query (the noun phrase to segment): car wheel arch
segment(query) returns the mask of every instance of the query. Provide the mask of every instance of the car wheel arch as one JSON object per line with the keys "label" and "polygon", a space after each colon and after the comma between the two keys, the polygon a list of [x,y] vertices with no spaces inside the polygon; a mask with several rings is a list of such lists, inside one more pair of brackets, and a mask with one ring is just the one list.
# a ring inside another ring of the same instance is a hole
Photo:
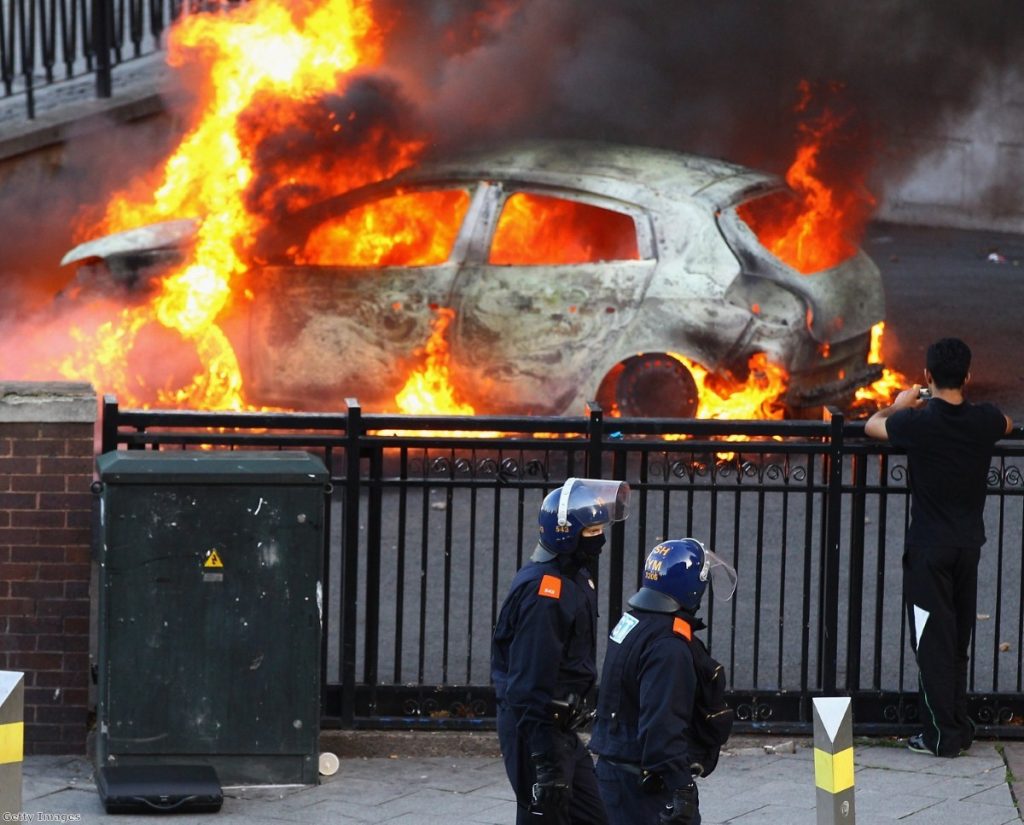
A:
{"label": "car wheel arch", "polygon": [[696,417],[699,404],[699,389],[697,381],[690,368],[669,351],[648,350],[622,357],[601,374],[594,396],[605,412],[626,417],[660,417],[689,418]]}

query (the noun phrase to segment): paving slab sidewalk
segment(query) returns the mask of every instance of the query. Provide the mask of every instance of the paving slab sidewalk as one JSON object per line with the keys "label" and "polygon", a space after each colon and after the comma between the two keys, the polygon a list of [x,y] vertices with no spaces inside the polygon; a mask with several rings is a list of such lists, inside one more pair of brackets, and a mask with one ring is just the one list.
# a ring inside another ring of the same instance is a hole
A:
{"label": "paving slab sidewalk", "polygon": [[[358,745],[332,746],[342,751],[339,771],[316,786],[226,788],[224,808],[218,814],[171,816],[173,822],[264,823],[438,825],[512,825],[515,821],[513,798],[493,739],[481,733],[472,747],[451,747],[448,755],[435,752],[445,746],[445,737],[429,739],[426,751],[400,736],[365,748],[367,755],[355,755]],[[856,816],[861,825],[960,823],[967,825],[1016,825],[1021,822],[1012,789],[1019,774],[1024,780],[1024,744],[977,742],[968,755],[949,761],[918,754],[887,740],[859,741],[855,748]],[[811,741],[737,738],[726,751],[715,774],[699,784],[704,825],[816,825],[813,749]],[[24,767],[22,822],[66,822],[153,825],[154,816],[106,815],[95,789],[90,763],[83,757],[27,757]]]}

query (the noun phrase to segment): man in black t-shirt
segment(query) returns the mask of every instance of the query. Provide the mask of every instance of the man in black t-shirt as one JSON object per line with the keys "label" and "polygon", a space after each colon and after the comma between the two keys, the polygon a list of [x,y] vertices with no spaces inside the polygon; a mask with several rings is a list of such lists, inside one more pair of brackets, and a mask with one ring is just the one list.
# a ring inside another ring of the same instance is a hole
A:
{"label": "man in black t-shirt", "polygon": [[970,377],[971,350],[960,339],[945,338],[929,346],[924,375],[928,390],[917,385],[900,393],[889,408],[878,410],[865,424],[865,434],[907,450],[911,496],[911,516],[903,558],[903,593],[919,674],[924,730],[907,741],[910,750],[952,757],[971,746],[974,726],[967,714],[966,695],[969,644],[976,617],[978,560],[985,538],[983,516],[988,472],[994,444],[1012,429],[1012,421],[991,404],[971,404],[964,399],[964,387]]}

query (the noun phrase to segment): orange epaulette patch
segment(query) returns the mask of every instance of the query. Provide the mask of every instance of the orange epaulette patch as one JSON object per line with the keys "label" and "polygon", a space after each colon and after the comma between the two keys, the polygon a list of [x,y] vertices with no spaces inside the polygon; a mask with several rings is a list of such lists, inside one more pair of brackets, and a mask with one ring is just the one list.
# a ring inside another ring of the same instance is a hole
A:
{"label": "orange epaulette patch", "polygon": [[544,575],[540,583],[538,595],[556,599],[560,598],[562,582],[559,577],[551,575]]}
{"label": "orange epaulette patch", "polygon": [[689,640],[692,638],[692,632],[690,624],[680,617],[675,617],[673,624],[673,632]]}

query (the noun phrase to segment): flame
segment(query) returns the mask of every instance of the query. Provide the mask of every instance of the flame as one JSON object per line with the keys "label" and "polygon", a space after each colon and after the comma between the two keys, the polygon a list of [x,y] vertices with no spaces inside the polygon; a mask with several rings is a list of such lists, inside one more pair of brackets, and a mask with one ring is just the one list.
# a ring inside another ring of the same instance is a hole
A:
{"label": "flame", "polygon": [[[786,417],[786,407],[782,400],[788,386],[788,373],[785,368],[770,361],[765,353],[755,353],[748,360],[748,374],[741,380],[733,376],[723,376],[711,372],[698,363],[678,353],[668,353],[689,370],[697,388],[698,404],[695,417],[699,419],[743,420],[780,420]],[[621,417],[621,412],[616,404],[612,404],[609,410],[610,417]],[[683,439],[687,437],[664,435],[667,440]],[[723,440],[745,440],[745,436],[734,436]]]}
{"label": "flame", "polygon": [[469,193],[463,190],[444,190],[439,191],[400,193],[349,211],[339,218],[322,224],[311,233],[303,250],[293,255],[297,264],[363,266],[424,266],[440,264],[448,259],[458,229],[469,206]]}
{"label": "flame", "polygon": [[713,374],[694,362],[678,354],[672,355],[685,364],[693,376],[698,389],[699,399],[696,417],[700,419],[756,419],[775,420],[785,418],[785,406],[780,400],[787,388],[788,374],[784,367],[771,362],[764,353],[755,353],[748,360],[749,371],[744,381],[729,380]]}
{"label": "flame", "polygon": [[[476,411],[470,404],[459,401],[450,379],[449,363],[450,359],[446,333],[455,315],[454,309],[445,307],[437,307],[430,337],[425,346],[415,354],[424,358],[424,365],[411,373],[402,389],[395,395],[395,403],[401,413],[411,415],[457,415],[472,416]],[[427,437],[475,437],[479,438],[498,437],[501,433],[494,431],[416,431],[396,430],[377,433],[384,435],[419,435]]]}
{"label": "flame", "polygon": [[638,260],[639,256],[632,219],[626,215],[579,202],[529,193],[515,193],[506,200],[496,228],[488,262],[497,265],[545,265],[574,264],[604,260]]}
{"label": "flame", "polygon": [[[88,380],[135,406],[162,405],[234,410],[250,408],[238,360],[222,325],[235,303],[248,300],[243,281],[254,260],[253,242],[281,207],[292,209],[391,175],[415,162],[429,141],[368,131],[360,145],[347,145],[338,158],[254,157],[264,139],[286,133],[296,119],[320,118],[318,125],[333,134],[346,134],[360,117],[317,109],[317,101],[344,89],[355,71],[375,67],[381,59],[383,30],[370,13],[369,0],[253,0],[221,12],[185,15],[170,30],[168,56],[171,66],[188,69],[201,83],[191,127],[153,180],[143,181],[112,198],[99,225],[89,227],[90,236],[172,218],[201,216],[196,237],[184,263],[158,281],[145,305],[125,308],[90,329],[78,325],[70,333],[76,349],[59,361],[60,375],[73,380]],[[854,253],[853,239],[874,200],[858,183],[839,190],[822,172],[822,154],[837,138],[845,119],[828,111],[801,125],[802,143],[786,178],[798,200],[784,203],[768,197],[740,207],[741,215],[779,257],[805,274],[833,265]],[[446,261],[471,198],[465,189],[405,191],[350,211],[314,230],[302,248],[289,250],[295,264],[351,266],[429,266]],[[536,194],[516,193],[507,199],[496,229],[489,263],[554,264],[639,258],[632,218],[608,210]],[[680,355],[699,386],[698,418],[783,418],[787,376],[784,369],[756,353],[743,380],[716,375]],[[416,352],[423,364],[411,373],[394,401],[403,413],[474,415],[473,407],[461,401],[451,381],[447,335],[455,310],[440,308],[427,343]],[[195,366],[186,377],[169,376],[156,387],[131,370],[131,358],[145,358],[143,342],[156,326],[162,341],[185,342],[194,354]],[[801,108],[810,104],[810,86],[805,86]]]}
{"label": "flame", "polygon": [[446,339],[446,332],[455,314],[451,308],[441,307],[437,310],[437,316],[432,325],[432,333],[421,354],[425,355],[425,364],[410,375],[405,384],[395,397],[395,402],[402,413],[413,415],[442,414],[461,415],[472,415],[476,412],[473,407],[457,400],[450,381],[449,366],[449,351]]}
{"label": "flame", "polygon": [[[877,406],[891,402],[898,393],[909,385],[907,378],[898,371],[885,367],[881,377],[870,385],[856,390],[854,406]],[[870,350],[868,358],[868,364],[882,364],[882,342],[885,326],[885,322],[880,322],[872,327]]]}
{"label": "flame", "polygon": [[[849,141],[850,110],[838,114],[827,103],[817,116],[805,118],[797,125],[800,141],[795,158],[784,177],[796,199],[784,193],[761,198],[740,206],[738,212],[766,247],[785,263],[804,274],[809,274],[833,267],[855,254],[858,242],[876,201],[864,184],[866,169],[835,168],[834,149]],[[796,107],[798,113],[807,113],[815,95],[811,84],[804,80],[799,87],[801,97]],[[841,93],[841,87],[832,84],[826,91],[835,98]],[[844,161],[852,153],[844,152]]]}
{"label": "flame", "polygon": [[88,381],[108,392],[114,392],[120,397],[134,398],[138,388],[129,377],[129,366],[124,356],[133,346],[140,329],[147,323],[147,315],[135,310],[121,310],[119,318],[101,323],[91,333],[77,326],[69,330],[69,338],[78,345],[78,349],[58,359],[56,369],[60,375],[70,379]]}
{"label": "flame", "polygon": [[[741,205],[737,211],[766,247],[782,261],[805,275],[833,267],[855,254],[876,200],[865,186],[866,158],[851,150],[849,133],[853,112],[848,109],[839,114],[827,103],[817,116],[806,118],[797,126],[801,141],[785,179],[795,198],[786,193],[771,195]],[[856,391],[854,407],[889,402],[906,384],[906,378],[897,371],[884,367],[882,378]],[[881,353],[885,323],[880,322],[872,328],[868,364],[882,364]],[[815,96],[813,86],[804,80],[799,87],[800,99],[796,107],[798,113],[807,113]],[[834,84],[825,90],[834,101],[841,96],[842,88]],[[843,169],[836,162],[836,148],[845,147]],[[828,358],[830,347],[826,342],[821,349],[822,358]],[[852,166],[848,159],[851,154],[855,157]]]}
{"label": "flame", "polygon": [[[785,406],[780,400],[787,388],[788,374],[784,367],[771,362],[764,353],[755,353],[748,361],[749,373],[743,382],[717,376],[686,357],[676,353],[670,353],[690,370],[698,390],[697,419],[748,420],[779,420],[785,418]],[[750,441],[750,436],[736,434],[715,438],[727,442]],[[715,452],[718,461],[732,461],[735,457],[735,452]],[[667,441],[688,440],[689,436],[681,434],[663,434],[662,438]],[[773,440],[782,440],[777,436],[773,436]]]}
{"label": "flame", "polygon": [[[60,362],[59,372],[68,379],[90,379],[106,389],[114,376],[126,402],[148,406],[152,398],[109,370],[111,347],[127,355],[144,326],[155,323],[175,331],[194,348],[201,369],[184,385],[159,391],[157,403],[237,410],[247,407],[239,364],[229,340],[216,321],[232,301],[232,284],[249,269],[242,252],[268,219],[250,209],[245,196],[253,178],[251,121],[265,120],[267,131],[277,127],[268,99],[309,100],[338,89],[352,69],[375,65],[380,59],[380,34],[365,0],[328,0],[319,3],[271,1],[232,6],[230,13],[184,15],[169,33],[168,62],[175,67],[198,63],[205,69],[195,123],[162,168],[162,178],[150,183],[151,195],[140,195],[138,186],[112,198],[99,230],[109,232],[169,218],[196,215],[203,217],[191,255],[181,268],[163,278],[149,306],[131,308],[93,331],[73,330],[80,349]],[[399,165],[418,150],[416,145],[397,155]],[[394,168],[374,170],[379,178],[394,172]],[[256,110],[267,117],[253,117]]]}

